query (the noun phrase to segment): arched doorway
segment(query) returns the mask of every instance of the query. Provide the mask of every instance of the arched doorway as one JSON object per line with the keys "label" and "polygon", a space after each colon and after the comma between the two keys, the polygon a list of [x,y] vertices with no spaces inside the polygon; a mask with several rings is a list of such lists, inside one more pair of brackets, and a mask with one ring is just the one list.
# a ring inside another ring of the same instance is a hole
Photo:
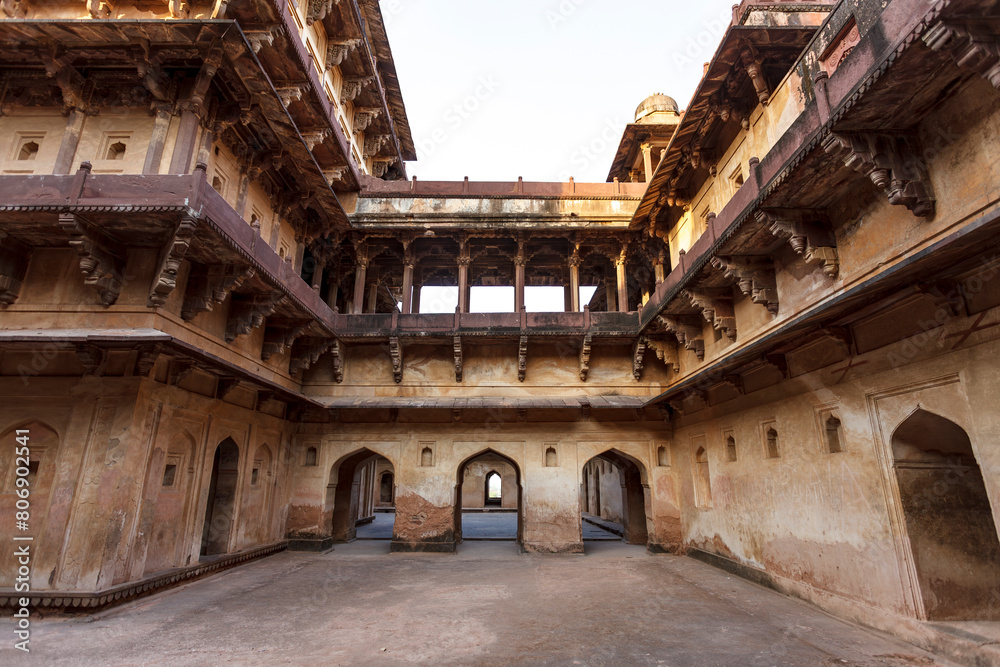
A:
{"label": "arched doorway", "polygon": [[368,449],[361,449],[340,459],[331,469],[328,491],[328,506],[332,504],[331,534],[334,542],[347,542],[357,539],[391,540],[394,520],[395,483],[392,463],[384,457]]}
{"label": "arched doorway", "polygon": [[[459,465],[457,473],[455,512],[455,535],[456,543],[466,540],[507,540],[523,543],[522,486],[519,467],[513,460],[493,450],[489,449],[468,458]],[[490,480],[494,480],[493,485],[494,494],[490,493]]]}
{"label": "arched doorway", "polygon": [[626,543],[646,545],[648,541],[648,532],[646,518],[646,495],[643,482],[644,470],[641,463],[617,450],[612,449],[595,456],[584,465],[582,474],[581,517],[584,522],[584,541],[617,539],[612,535],[619,534]]}
{"label": "arched doorway", "polygon": [[930,412],[919,409],[896,428],[891,440],[894,469],[925,615],[930,620],[1000,620],[1000,601],[994,593],[1000,589],[1000,544],[983,478],[967,433],[957,424]]}
{"label": "arched doorway", "polygon": [[235,503],[239,472],[239,447],[232,438],[227,437],[216,448],[210,482],[203,532],[201,552],[202,556],[228,553],[236,507]]}

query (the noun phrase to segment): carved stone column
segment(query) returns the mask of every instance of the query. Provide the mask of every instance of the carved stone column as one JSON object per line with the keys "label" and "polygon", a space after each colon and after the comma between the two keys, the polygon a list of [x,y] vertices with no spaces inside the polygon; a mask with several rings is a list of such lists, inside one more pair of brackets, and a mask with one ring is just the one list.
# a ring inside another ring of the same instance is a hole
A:
{"label": "carved stone column", "polygon": [[580,312],[580,296],[579,267],[582,261],[578,251],[575,247],[568,261],[569,266],[570,288],[570,304],[571,312]]}
{"label": "carved stone column", "polygon": [[221,63],[222,50],[214,52],[207,57],[195,81],[186,103],[182,106],[181,120],[174,146],[169,170],[170,174],[187,174],[191,166],[191,162],[197,139],[198,130],[204,113],[205,100],[209,86]]}
{"label": "carved stone column", "polygon": [[524,240],[519,238],[517,254],[514,259],[515,269],[515,312],[520,313],[524,306],[526,256],[524,249]]}
{"label": "carved stone column", "polygon": [[375,279],[368,287],[368,300],[366,312],[372,314],[376,313],[379,283]]}
{"label": "carved stone column", "polygon": [[413,295],[413,278],[415,263],[414,257],[412,251],[408,249],[404,260],[402,298],[402,314],[410,314],[412,311]]}
{"label": "carved stone column", "polygon": [[618,310],[621,312],[628,312],[629,308],[626,269],[626,251],[624,247],[615,261],[617,282],[617,292]]}
{"label": "carved stone column", "polygon": [[355,283],[353,297],[353,304],[352,313],[358,314],[363,312],[365,292],[366,272],[368,264],[368,260],[367,256],[359,256],[358,259],[355,274]]}
{"label": "carved stone column", "polygon": [[460,241],[460,247],[458,259],[458,306],[460,314],[469,312],[469,290],[468,271],[471,260],[471,255],[469,251],[467,239]]}
{"label": "carved stone column", "polygon": [[653,263],[654,267],[655,283],[658,286],[665,280],[665,272],[666,254],[662,249]]}
{"label": "carved stone column", "polygon": [[653,169],[651,153],[652,147],[651,143],[645,142],[640,145],[640,149],[642,153],[644,169],[645,181],[647,184],[651,181],[653,174]]}
{"label": "carved stone column", "polygon": [[73,167],[73,162],[79,142],[86,113],[78,109],[72,109],[69,113],[61,144],[52,174],[70,174]]}
{"label": "carved stone column", "polygon": [[613,312],[618,310],[617,303],[617,291],[614,277],[611,270],[607,269],[605,273],[605,280],[604,280],[606,292],[607,312]]}
{"label": "carved stone column", "polygon": [[172,117],[171,109],[169,104],[157,104],[152,111],[155,116],[153,128],[143,167],[143,174],[157,174],[159,171],[166,139]]}

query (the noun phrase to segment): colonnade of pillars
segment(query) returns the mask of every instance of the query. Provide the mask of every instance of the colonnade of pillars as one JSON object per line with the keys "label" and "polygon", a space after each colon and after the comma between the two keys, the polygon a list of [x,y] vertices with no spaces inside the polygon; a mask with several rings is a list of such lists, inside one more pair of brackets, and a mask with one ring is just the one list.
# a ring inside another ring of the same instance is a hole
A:
{"label": "colonnade of pillars", "polygon": [[[626,254],[623,250],[614,260],[614,276],[608,275],[604,282],[606,291],[607,311],[629,311],[629,302],[626,266]],[[379,283],[368,283],[367,271],[370,262],[360,254],[355,269],[353,298],[351,304],[353,313],[375,312]],[[405,314],[418,313],[422,284],[415,282],[416,261],[408,248],[403,268],[401,313]],[[566,287],[565,309],[569,312],[580,312],[582,306],[580,296],[580,266],[583,260],[575,249],[567,260],[569,283]],[[469,268],[472,261],[464,245],[456,260],[458,299],[457,308],[460,313],[470,312],[470,291]],[[525,305],[526,269],[527,262],[522,249],[514,258],[515,312],[521,312]],[[662,257],[654,266],[656,284],[662,283],[665,275]],[[313,288],[318,290],[322,280],[324,267],[320,263],[313,274]],[[332,309],[336,298],[336,290],[330,290],[329,304]]]}

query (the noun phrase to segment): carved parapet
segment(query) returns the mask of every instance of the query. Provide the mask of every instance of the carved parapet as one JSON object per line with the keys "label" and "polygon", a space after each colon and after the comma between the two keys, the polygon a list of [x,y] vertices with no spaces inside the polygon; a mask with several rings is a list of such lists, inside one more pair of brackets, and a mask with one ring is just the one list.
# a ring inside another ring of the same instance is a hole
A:
{"label": "carved parapet", "polygon": [[124,260],[100,243],[97,238],[86,231],[74,213],[61,213],[59,217],[59,224],[70,237],[70,245],[75,248],[79,256],[80,268],[83,275],[85,284],[97,290],[102,304],[108,307],[116,302],[120,294],[123,284]]}
{"label": "carved parapet", "polygon": [[632,374],[636,381],[640,380],[644,364],[644,358],[648,343],[646,337],[639,336],[633,344],[632,349]]}
{"label": "carved parapet", "polygon": [[794,251],[801,256],[806,263],[819,266],[825,275],[835,279],[839,271],[839,258],[833,234],[822,221],[822,214],[806,210],[791,209],[787,210],[777,209],[757,210],[754,215],[759,223],[768,227],[773,236],[778,238],[788,240]]}
{"label": "carved parapet", "polygon": [[657,319],[668,332],[672,333],[677,339],[679,344],[684,346],[686,349],[694,352],[699,360],[704,360],[704,342],[701,327],[684,321],[679,318],[667,316],[662,316]]}
{"label": "carved parapet", "polygon": [[579,355],[579,374],[581,381],[586,382],[590,364],[592,341],[592,334],[586,334],[583,339]]}
{"label": "carved parapet", "polygon": [[283,297],[279,295],[234,297],[231,303],[225,334],[226,343],[232,343],[238,336],[247,334],[263,324],[266,317],[272,314]]}
{"label": "carved parapet", "polygon": [[455,374],[456,382],[462,382],[463,376],[463,352],[461,336],[454,336],[453,341],[453,348],[455,368]]}
{"label": "carved parapet", "polygon": [[963,25],[958,23],[942,21],[936,24],[924,33],[922,39],[929,48],[935,51],[948,53],[959,67],[973,71],[985,78],[995,89],[1000,90],[1000,38],[988,28],[990,24],[984,21],[980,23]]}
{"label": "carved parapet", "polygon": [[716,294],[699,290],[684,290],[683,293],[702,314],[706,321],[717,330],[721,331],[731,340],[735,340],[737,335],[735,315],[732,298],[721,294]]}
{"label": "carved parapet", "polygon": [[228,297],[232,290],[239,288],[243,283],[254,276],[254,269],[245,266],[209,265],[200,265],[189,275],[184,302],[181,313],[182,319],[189,321],[202,312],[211,311],[214,305],[223,303]]}
{"label": "carved parapet", "polygon": [[328,42],[326,57],[326,68],[329,69],[339,66],[347,56],[351,50],[355,49],[361,43],[361,39],[348,39],[350,40],[332,41]]}
{"label": "carved parapet", "polygon": [[891,204],[904,206],[918,217],[933,217],[935,212],[935,200],[916,134],[906,133],[881,133],[867,132],[847,134],[832,133],[823,140],[823,148],[829,154],[841,157],[846,166],[869,177],[874,185],[884,191]]}
{"label": "carved parapet", "polygon": [[162,307],[176,286],[179,269],[190,245],[197,226],[197,220],[188,216],[184,216],[167,242],[161,254],[158,271],[154,274],[154,279],[147,303],[149,307]]}
{"label": "carved parapet", "polygon": [[403,369],[402,350],[399,338],[394,336],[389,338],[389,347],[393,376],[395,383],[399,384],[402,379]]}
{"label": "carved parapet", "polygon": [[519,340],[518,355],[518,380],[522,382],[525,380],[526,374],[526,364],[528,340],[528,336],[521,336]]}
{"label": "carved parapet", "polygon": [[31,254],[31,248],[17,241],[4,232],[0,232],[0,304],[5,305],[13,304],[17,299],[23,284]]}
{"label": "carved parapet", "polygon": [[712,265],[723,272],[727,278],[733,280],[744,295],[749,296],[752,302],[765,306],[770,313],[774,314],[778,313],[779,305],[775,272],[773,263],[769,258],[747,257],[720,257],[713,257],[711,261]]}

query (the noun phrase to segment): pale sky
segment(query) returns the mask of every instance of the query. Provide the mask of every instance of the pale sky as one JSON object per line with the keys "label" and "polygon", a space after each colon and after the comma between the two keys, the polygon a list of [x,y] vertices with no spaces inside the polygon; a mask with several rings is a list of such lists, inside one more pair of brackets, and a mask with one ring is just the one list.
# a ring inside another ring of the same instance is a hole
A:
{"label": "pale sky", "polygon": [[419,160],[407,164],[408,175],[424,180],[517,180],[563,181],[572,176],[579,182],[604,182],[620,138],[640,101],[657,91],[674,97],[681,108],[686,108],[700,78],[703,64],[711,58],[732,15],[733,0],[697,0],[690,2],[654,0],[380,0]]}

